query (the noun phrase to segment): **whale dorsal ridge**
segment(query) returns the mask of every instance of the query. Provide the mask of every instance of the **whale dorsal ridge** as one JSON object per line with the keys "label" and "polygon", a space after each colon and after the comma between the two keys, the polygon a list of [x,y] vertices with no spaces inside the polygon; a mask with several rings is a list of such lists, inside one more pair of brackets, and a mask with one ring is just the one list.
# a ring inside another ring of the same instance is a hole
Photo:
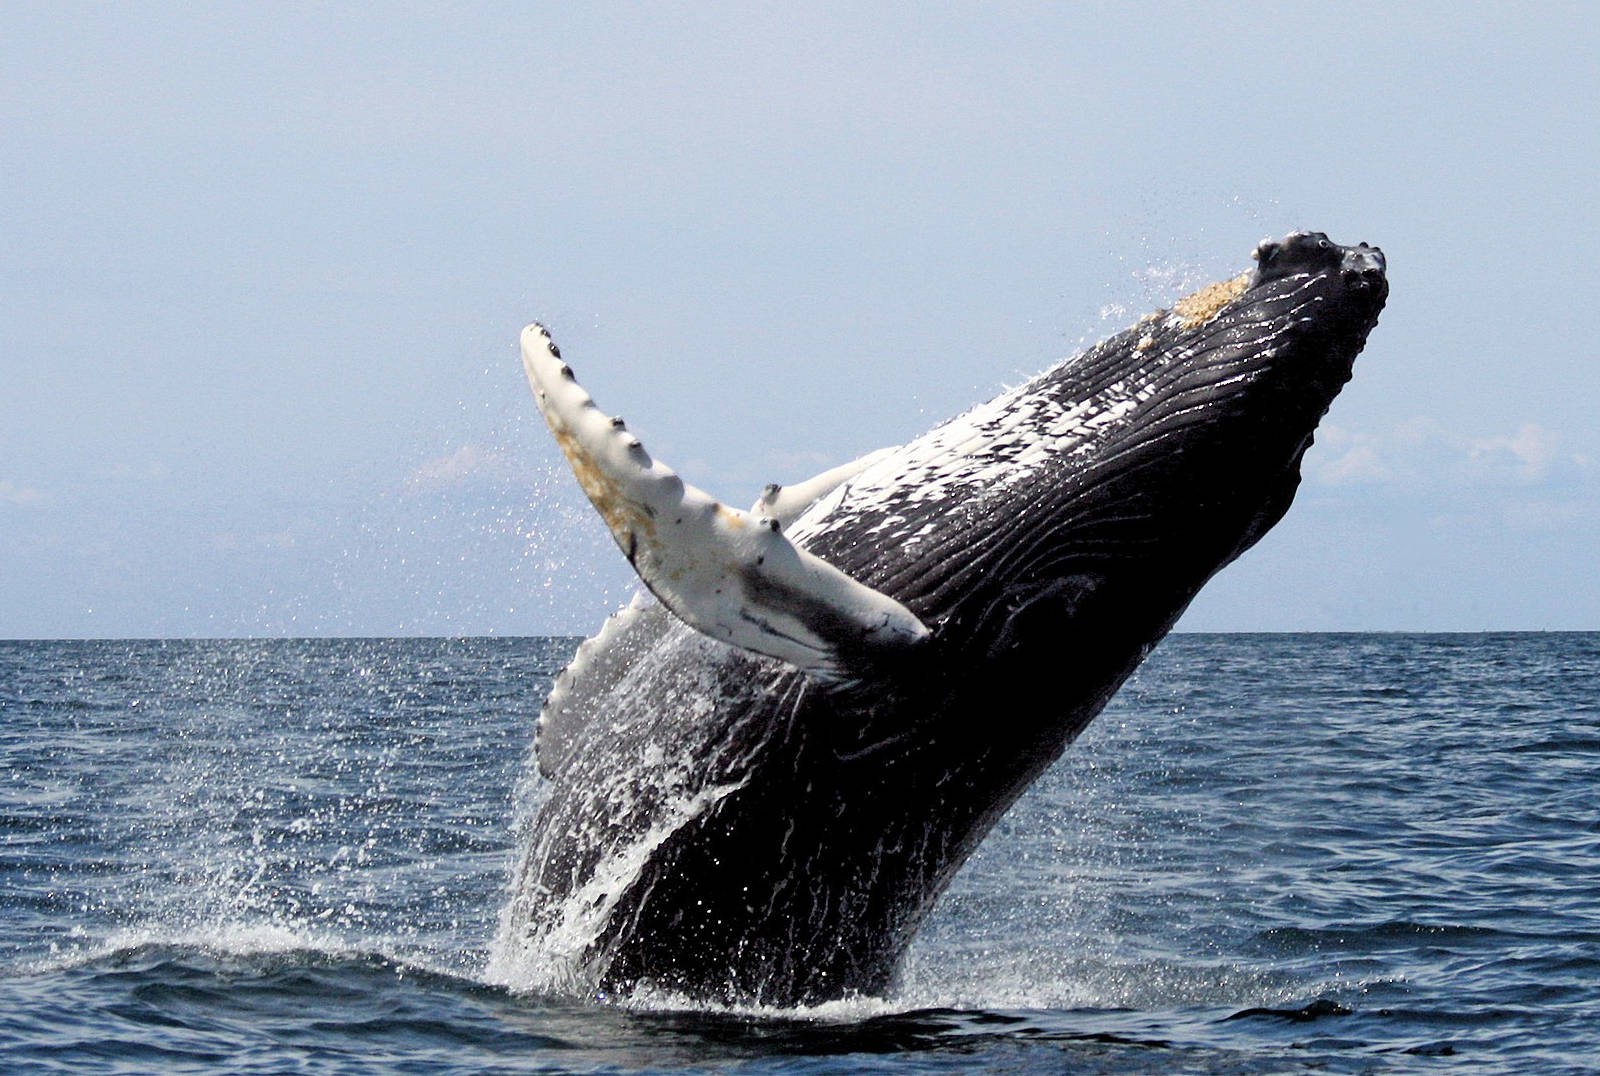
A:
{"label": "whale dorsal ridge", "polygon": [[846,679],[876,657],[917,645],[929,635],[926,626],[905,607],[790,542],[781,531],[811,501],[859,471],[872,457],[823,474],[792,491],[770,490],[750,513],[732,508],[685,482],[672,470],[652,457],[619,419],[605,415],[577,381],[543,326],[533,324],[520,335],[523,364],[543,416],[584,491],[647,588],[678,618],[710,638],[783,661],[825,679]]}
{"label": "whale dorsal ridge", "polygon": [[539,715],[535,732],[535,754],[541,774],[552,778],[565,766],[586,718],[593,713],[593,701],[613,689],[665,634],[673,619],[640,591],[629,605],[611,614],[594,636],[583,641],[565,668],[556,675]]}

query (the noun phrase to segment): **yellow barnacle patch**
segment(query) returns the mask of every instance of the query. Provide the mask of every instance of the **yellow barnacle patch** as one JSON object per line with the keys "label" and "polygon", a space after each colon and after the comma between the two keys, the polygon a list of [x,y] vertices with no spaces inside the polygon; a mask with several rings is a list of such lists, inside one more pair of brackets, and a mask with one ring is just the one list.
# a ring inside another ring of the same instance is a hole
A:
{"label": "yellow barnacle patch", "polygon": [[1224,306],[1244,293],[1249,285],[1251,274],[1247,272],[1229,280],[1213,283],[1177,301],[1173,306],[1173,311],[1181,320],[1184,328],[1194,328],[1213,318]]}
{"label": "yellow barnacle patch", "polygon": [[586,452],[579,440],[568,428],[549,422],[551,431],[586,495],[603,519],[619,545],[627,549],[630,533],[646,544],[655,541],[655,523],[648,513],[618,485],[605,469]]}

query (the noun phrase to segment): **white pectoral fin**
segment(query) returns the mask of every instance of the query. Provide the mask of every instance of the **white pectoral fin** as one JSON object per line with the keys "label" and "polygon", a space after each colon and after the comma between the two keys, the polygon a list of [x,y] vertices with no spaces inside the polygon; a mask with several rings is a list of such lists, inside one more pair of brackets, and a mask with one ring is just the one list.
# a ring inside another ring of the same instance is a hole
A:
{"label": "white pectoral fin", "polygon": [[675,615],[705,635],[827,677],[846,676],[853,666],[922,641],[929,632],[918,618],[893,599],[862,584],[787,540],[780,519],[732,509],[683,481],[670,468],[654,460],[620,420],[605,415],[576,381],[543,326],[531,325],[520,336],[523,363],[541,411],[580,484],[646,586]]}

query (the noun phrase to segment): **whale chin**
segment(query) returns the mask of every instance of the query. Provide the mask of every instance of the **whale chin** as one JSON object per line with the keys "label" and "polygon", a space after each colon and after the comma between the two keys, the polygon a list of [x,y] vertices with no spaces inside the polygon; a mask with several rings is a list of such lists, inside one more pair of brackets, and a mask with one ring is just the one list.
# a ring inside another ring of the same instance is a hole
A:
{"label": "whale chin", "polygon": [[645,984],[696,999],[789,1006],[888,989],[900,957],[933,902],[1002,813],[1090,722],[1212,575],[1260,538],[1288,510],[1315,427],[1347,379],[1388,295],[1383,252],[1306,231],[1259,246],[1254,270],[1203,289],[927,434],[789,487],[770,486],[749,510],[735,509],[686,483],[594,404],[540,325],[523,331],[522,357],[540,409],[577,477],[650,595],[612,617],[557,678],[538,721],[537,756],[546,791],[529,830],[496,961],[527,967],[545,989],[626,991]]}

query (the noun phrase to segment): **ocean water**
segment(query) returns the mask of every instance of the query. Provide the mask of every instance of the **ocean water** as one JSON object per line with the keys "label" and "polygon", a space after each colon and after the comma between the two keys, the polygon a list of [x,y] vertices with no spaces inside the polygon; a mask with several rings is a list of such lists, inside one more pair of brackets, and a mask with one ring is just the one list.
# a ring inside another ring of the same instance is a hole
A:
{"label": "ocean water", "polygon": [[659,998],[590,999],[517,994],[486,975],[529,781],[531,721],[575,639],[0,642],[0,1073],[959,1072],[1600,1072],[1600,634],[1172,636],[1069,752],[1006,817],[937,908],[893,993],[796,1012],[705,1011]]}

